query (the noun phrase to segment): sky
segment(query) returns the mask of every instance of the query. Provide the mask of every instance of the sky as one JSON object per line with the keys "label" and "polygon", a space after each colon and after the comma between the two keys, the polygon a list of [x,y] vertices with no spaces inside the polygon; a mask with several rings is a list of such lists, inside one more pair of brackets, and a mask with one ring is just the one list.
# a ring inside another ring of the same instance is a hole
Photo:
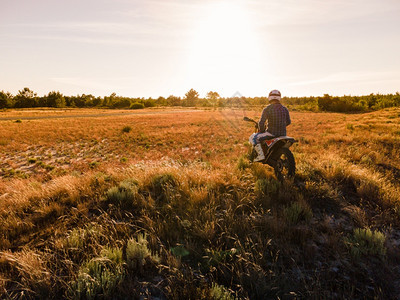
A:
{"label": "sky", "polygon": [[279,89],[283,96],[355,95],[400,92],[400,0],[212,0],[0,0],[0,89],[15,94],[26,86],[42,96],[53,90],[67,95],[88,94],[104,96],[114,93],[121,96],[134,97],[183,96],[192,87],[204,98],[209,91],[215,91],[225,98],[237,93],[250,97],[267,95],[271,89]]}

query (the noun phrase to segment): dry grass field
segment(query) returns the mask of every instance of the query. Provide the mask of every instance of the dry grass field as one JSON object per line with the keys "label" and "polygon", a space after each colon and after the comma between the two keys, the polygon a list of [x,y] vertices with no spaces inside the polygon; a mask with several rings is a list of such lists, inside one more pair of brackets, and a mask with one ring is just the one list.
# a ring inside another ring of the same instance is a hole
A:
{"label": "dry grass field", "polygon": [[[10,299],[37,298],[98,299],[335,299],[396,299],[400,293],[400,109],[388,109],[369,113],[355,114],[291,112],[292,122],[287,133],[299,140],[292,148],[296,161],[296,177],[294,182],[277,182],[271,167],[248,163],[246,156],[252,125],[242,121],[243,116],[258,118],[262,109],[244,111],[239,109],[182,111],[144,110],[145,114],[130,114],[126,111],[88,110],[50,111],[9,111],[0,113],[0,118],[11,116],[13,120],[0,120],[0,298]],[[68,116],[69,118],[29,119],[25,117]]]}

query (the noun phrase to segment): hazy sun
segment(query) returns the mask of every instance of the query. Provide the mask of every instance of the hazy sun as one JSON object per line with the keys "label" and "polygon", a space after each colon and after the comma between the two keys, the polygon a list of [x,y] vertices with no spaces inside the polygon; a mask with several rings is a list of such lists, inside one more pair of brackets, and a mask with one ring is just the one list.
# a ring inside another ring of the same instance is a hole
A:
{"label": "hazy sun", "polygon": [[246,89],[249,84],[254,84],[260,74],[260,59],[259,48],[257,44],[257,36],[255,27],[252,23],[251,16],[245,5],[238,1],[226,1],[212,4],[208,4],[200,14],[193,34],[190,49],[188,65],[191,71],[187,82],[202,89],[223,89],[225,93],[232,93]]}

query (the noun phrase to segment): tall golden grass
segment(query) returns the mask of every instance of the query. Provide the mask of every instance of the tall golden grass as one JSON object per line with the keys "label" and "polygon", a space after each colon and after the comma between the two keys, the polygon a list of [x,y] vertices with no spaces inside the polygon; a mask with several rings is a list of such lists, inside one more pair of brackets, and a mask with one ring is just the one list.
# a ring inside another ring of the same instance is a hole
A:
{"label": "tall golden grass", "polygon": [[[256,118],[258,111],[222,110],[185,113],[40,120],[0,121],[0,162],[2,178],[0,182],[0,294],[2,298],[139,298],[196,299],[357,298],[395,298],[398,293],[398,271],[400,258],[398,250],[399,223],[400,127],[400,109],[389,109],[371,113],[359,114],[292,112],[292,123],[287,133],[300,141],[292,147],[297,162],[297,174],[294,181],[281,183],[275,179],[271,167],[247,163],[245,156],[252,127],[241,120],[244,115]],[[130,132],[122,129],[127,126],[131,126]]]}

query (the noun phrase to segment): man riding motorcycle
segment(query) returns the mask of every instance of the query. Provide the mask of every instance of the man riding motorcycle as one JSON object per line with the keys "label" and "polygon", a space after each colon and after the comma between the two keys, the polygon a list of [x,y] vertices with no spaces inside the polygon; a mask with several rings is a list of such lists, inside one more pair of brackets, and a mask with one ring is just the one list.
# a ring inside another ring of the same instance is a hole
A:
{"label": "man riding motorcycle", "polygon": [[[262,141],[273,139],[271,138],[282,136],[286,136],[286,127],[291,124],[291,121],[288,109],[280,103],[281,97],[281,93],[277,90],[272,90],[269,94],[268,100],[270,104],[265,108],[263,110],[260,120],[258,124],[259,132],[254,137],[253,141],[255,149],[258,155],[253,161],[261,161],[265,159],[264,152],[262,146]],[[268,127],[265,132],[265,123],[268,119]]]}

